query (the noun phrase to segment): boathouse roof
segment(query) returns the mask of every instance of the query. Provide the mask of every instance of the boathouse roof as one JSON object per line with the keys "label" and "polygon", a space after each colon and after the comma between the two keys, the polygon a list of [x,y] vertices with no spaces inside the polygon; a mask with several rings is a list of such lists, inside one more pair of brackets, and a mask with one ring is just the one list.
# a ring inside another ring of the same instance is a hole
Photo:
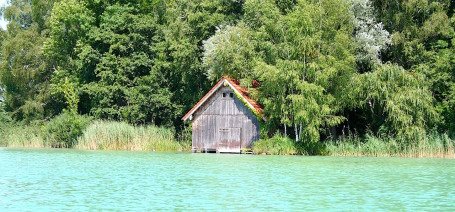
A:
{"label": "boathouse roof", "polygon": [[263,117],[262,112],[263,110],[260,105],[249,97],[249,92],[247,88],[245,87],[242,88],[237,80],[232,79],[226,76],[223,76],[207,94],[201,99],[198,102],[182,119],[183,121],[187,121],[211,96],[219,89],[224,86],[228,86],[232,88],[233,91],[241,97],[248,106],[248,108],[257,114],[259,114],[265,121],[265,117]]}

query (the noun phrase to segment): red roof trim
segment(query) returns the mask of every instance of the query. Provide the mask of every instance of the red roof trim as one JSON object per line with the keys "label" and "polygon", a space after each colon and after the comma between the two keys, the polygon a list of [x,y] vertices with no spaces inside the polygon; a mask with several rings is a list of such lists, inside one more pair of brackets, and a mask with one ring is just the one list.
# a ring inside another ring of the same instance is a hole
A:
{"label": "red roof trim", "polygon": [[255,101],[249,98],[248,94],[249,94],[248,90],[245,88],[240,87],[240,83],[238,81],[228,78],[230,77],[224,76],[217,83],[203,98],[199,100],[197,104],[189,111],[185,115],[181,120],[186,121],[190,115],[192,115],[209,97],[213,95],[218,88],[221,87],[222,83],[225,81],[239,94],[243,97],[243,98],[257,113],[262,115],[262,109],[260,105]]}
{"label": "red roof trim", "polygon": [[225,76],[224,78],[233,86],[236,91],[238,91],[241,96],[255,109],[257,113],[262,114],[262,110],[263,110],[259,104],[255,101],[250,98],[249,97],[249,91],[244,87],[245,88],[240,87],[240,83]]}

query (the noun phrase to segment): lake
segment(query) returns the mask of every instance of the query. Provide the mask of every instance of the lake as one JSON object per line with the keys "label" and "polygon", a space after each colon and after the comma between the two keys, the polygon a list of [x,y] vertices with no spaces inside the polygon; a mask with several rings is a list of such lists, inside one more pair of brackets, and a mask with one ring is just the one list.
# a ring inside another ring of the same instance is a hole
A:
{"label": "lake", "polygon": [[0,211],[60,211],[69,209],[73,211],[88,210],[234,210],[357,210],[384,210],[455,211],[455,159],[416,159],[394,158],[270,156],[138,152],[84,151],[61,149],[20,149],[0,148]]}

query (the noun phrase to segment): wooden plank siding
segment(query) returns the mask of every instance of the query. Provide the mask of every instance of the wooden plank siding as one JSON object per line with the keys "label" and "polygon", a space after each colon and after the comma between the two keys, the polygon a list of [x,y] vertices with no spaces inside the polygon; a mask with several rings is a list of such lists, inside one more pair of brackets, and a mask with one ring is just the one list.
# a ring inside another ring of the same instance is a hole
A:
{"label": "wooden plank siding", "polygon": [[[216,150],[221,152],[226,151],[232,151],[237,152],[237,149],[246,148],[251,148],[253,142],[260,139],[260,127],[259,122],[253,112],[236,96],[230,87],[222,87],[215,92],[193,115],[193,130],[192,141],[193,149],[207,149]],[[240,139],[240,147],[235,147],[229,148],[225,147],[221,148],[220,144],[222,141],[235,144],[235,139],[238,135]],[[227,134],[224,137],[220,130]],[[223,93],[226,93],[226,97],[223,97]],[[230,93],[234,94],[231,98]],[[229,138],[224,138],[228,135]]]}

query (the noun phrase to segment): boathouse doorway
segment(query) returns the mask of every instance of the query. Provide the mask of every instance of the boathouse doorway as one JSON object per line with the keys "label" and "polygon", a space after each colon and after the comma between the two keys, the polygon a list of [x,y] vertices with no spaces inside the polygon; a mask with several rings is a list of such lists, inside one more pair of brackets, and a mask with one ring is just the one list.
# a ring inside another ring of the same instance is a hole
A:
{"label": "boathouse doorway", "polygon": [[241,128],[220,128],[218,132],[217,141],[218,147],[217,145],[217,150],[219,153],[228,152],[240,152],[241,146]]}

